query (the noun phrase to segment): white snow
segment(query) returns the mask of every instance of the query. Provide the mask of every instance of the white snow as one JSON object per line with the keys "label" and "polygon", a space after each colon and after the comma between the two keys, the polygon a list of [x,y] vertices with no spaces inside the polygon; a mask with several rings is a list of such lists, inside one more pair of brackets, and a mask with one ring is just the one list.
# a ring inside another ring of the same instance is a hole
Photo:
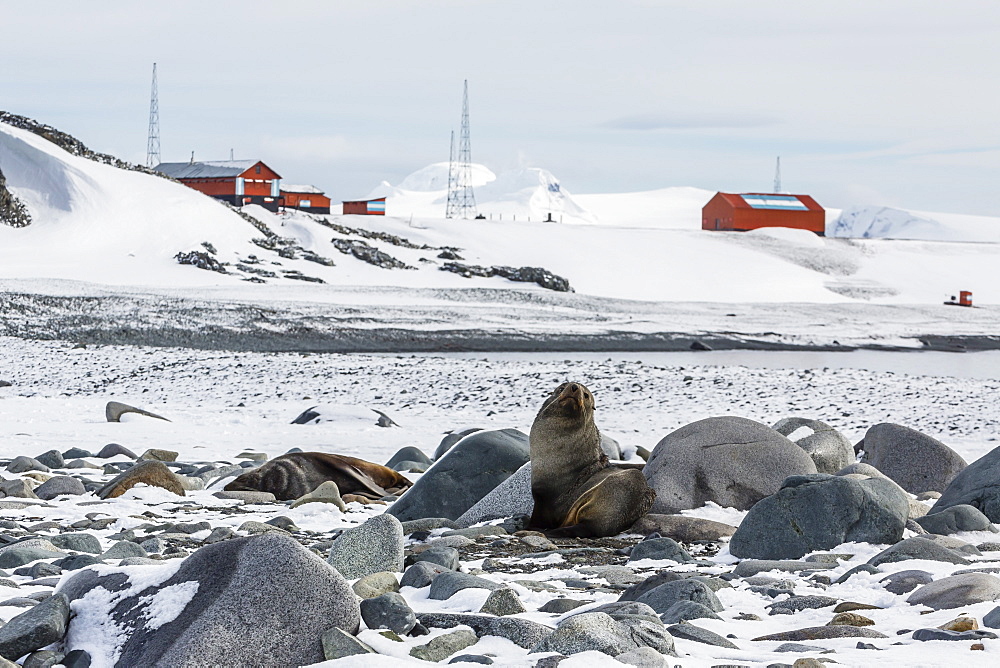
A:
{"label": "white snow", "polygon": [[197,581],[193,580],[165,587],[151,595],[140,597],[140,604],[145,606],[143,613],[146,618],[145,628],[151,631],[177,619],[198,591],[199,585]]}

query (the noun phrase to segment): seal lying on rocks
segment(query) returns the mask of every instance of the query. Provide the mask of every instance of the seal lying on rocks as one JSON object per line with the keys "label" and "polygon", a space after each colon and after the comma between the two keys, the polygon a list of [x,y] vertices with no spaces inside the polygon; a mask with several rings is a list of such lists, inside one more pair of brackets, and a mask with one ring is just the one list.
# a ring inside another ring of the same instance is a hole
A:
{"label": "seal lying on rocks", "polygon": [[336,483],[341,495],[354,494],[371,499],[379,499],[390,494],[397,494],[413,484],[395,470],[374,463],[352,457],[316,452],[304,452],[282,455],[240,476],[224,487],[226,491],[257,491],[270,492],[279,500],[293,500],[311,492],[324,482],[331,481]]}
{"label": "seal lying on rocks", "polygon": [[529,527],[540,530],[553,537],[603,537],[616,535],[631,526],[651,508],[655,495],[640,470],[614,468],[600,448],[601,436],[594,422],[594,399],[592,393],[580,383],[569,382],[561,384],[544,402],[530,430],[531,485],[534,507]]}

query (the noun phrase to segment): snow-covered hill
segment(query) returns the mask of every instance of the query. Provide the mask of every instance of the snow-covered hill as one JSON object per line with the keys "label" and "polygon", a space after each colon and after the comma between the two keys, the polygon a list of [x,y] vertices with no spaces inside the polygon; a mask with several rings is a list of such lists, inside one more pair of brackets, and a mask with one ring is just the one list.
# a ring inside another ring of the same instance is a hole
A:
{"label": "snow-covered hill", "polygon": [[[384,184],[372,194],[389,196],[389,216],[317,216],[294,212],[276,215],[257,207],[246,207],[251,221],[218,202],[172,181],[75,157],[35,134],[0,123],[0,165],[9,189],[30,211],[33,223],[20,229],[0,224],[0,279],[65,279],[118,286],[217,286],[242,299],[268,300],[279,283],[295,287],[291,299],[320,302],[332,299],[320,284],[408,289],[485,287],[540,290],[539,285],[475,276],[476,270],[441,271],[449,262],[472,267],[541,267],[568,280],[577,293],[599,297],[663,302],[844,303],[856,302],[937,304],[961,289],[973,291],[976,304],[1000,304],[1000,282],[995,280],[1000,243],[953,243],[969,227],[937,225],[936,241],[826,238],[792,230],[762,230],[750,233],[709,233],[699,230],[699,209],[712,193],[692,188],[670,188],[642,193],[570,196],[554,176],[542,169],[525,169],[498,176],[478,165],[472,173],[481,212],[495,214],[485,220],[443,219],[448,164],[439,162],[413,174],[396,187]],[[865,216],[846,213],[837,234],[865,229],[869,238],[927,225],[924,219],[894,219],[887,225],[865,224]],[[226,274],[177,263],[176,254],[201,251],[225,266]],[[981,230],[996,229],[998,220],[976,219]],[[539,222],[549,213],[562,224]]]}

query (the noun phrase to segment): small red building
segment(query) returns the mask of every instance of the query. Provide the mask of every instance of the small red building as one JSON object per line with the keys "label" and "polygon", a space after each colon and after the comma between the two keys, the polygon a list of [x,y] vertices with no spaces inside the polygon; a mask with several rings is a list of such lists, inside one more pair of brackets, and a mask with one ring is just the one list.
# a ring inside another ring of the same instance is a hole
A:
{"label": "small red building", "polygon": [[313,213],[330,214],[331,200],[319,188],[309,185],[296,185],[282,184],[280,190],[284,208],[292,208]]}
{"label": "small red building", "polygon": [[249,204],[258,204],[272,211],[277,211],[280,204],[280,175],[260,161],[251,160],[243,161],[232,161],[225,161],[169,163],[162,163],[156,166],[155,170],[180,181],[186,185],[203,193],[237,206]]}
{"label": "small red building", "polygon": [[753,193],[735,194],[718,192],[702,209],[702,230],[744,231],[766,227],[784,227],[809,230],[821,236],[825,236],[825,211],[814,199],[807,195]]}
{"label": "small red building", "polygon": [[385,215],[385,210],[386,197],[376,199],[353,201],[343,201],[343,214],[347,215],[351,214],[358,215]]}

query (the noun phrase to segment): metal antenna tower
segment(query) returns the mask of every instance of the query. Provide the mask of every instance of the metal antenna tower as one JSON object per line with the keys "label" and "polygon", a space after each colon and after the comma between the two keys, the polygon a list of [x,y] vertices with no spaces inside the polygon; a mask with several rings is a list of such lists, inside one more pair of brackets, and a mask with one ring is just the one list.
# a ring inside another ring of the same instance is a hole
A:
{"label": "metal antenna tower", "polygon": [[[446,218],[460,217],[464,219],[475,218],[477,213],[472,183],[470,130],[469,121],[468,90],[467,80],[464,80],[463,101],[458,158],[457,162],[452,162],[454,169],[450,169],[449,178],[449,190],[446,208]],[[455,175],[452,183],[452,171]]]}
{"label": "metal antenna tower", "polygon": [[[451,202],[451,194],[455,189],[457,182],[457,174],[455,162],[454,131],[451,131],[450,140],[449,167],[447,180],[448,200],[448,205],[450,208]],[[451,216],[446,211],[446,217],[450,218]]]}
{"label": "metal antenna tower", "polygon": [[157,66],[155,62],[153,65],[151,94],[147,151],[147,158],[146,163],[147,167],[153,168],[160,163],[160,148],[158,102],[157,81]]}
{"label": "metal antenna tower", "polygon": [[780,156],[778,156],[776,163],[776,169],[774,183],[774,193],[777,194],[782,192],[781,183]]}

